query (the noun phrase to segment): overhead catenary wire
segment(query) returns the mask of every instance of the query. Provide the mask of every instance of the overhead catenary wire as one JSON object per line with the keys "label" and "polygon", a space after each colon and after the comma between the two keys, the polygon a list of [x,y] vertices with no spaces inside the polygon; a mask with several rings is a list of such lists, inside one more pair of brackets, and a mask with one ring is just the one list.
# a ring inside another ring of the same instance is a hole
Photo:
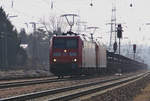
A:
{"label": "overhead catenary wire", "polygon": [[91,0],[90,6],[92,7],[93,5],[93,0]]}
{"label": "overhead catenary wire", "polygon": [[130,7],[133,7],[133,0],[131,0]]}
{"label": "overhead catenary wire", "polygon": [[12,0],[11,8],[13,8],[14,5],[14,1]]}

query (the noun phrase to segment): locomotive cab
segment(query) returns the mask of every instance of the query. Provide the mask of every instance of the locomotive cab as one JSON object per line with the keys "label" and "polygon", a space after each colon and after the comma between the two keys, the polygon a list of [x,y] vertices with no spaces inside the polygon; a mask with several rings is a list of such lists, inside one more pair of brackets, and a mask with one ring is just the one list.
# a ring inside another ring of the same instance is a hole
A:
{"label": "locomotive cab", "polygon": [[66,36],[68,37],[62,36],[54,36],[51,41],[50,50],[50,71],[54,74],[58,76],[71,75],[79,73],[80,60],[81,56],[79,52],[80,48],[80,42],[81,42],[79,37],[77,36]]}

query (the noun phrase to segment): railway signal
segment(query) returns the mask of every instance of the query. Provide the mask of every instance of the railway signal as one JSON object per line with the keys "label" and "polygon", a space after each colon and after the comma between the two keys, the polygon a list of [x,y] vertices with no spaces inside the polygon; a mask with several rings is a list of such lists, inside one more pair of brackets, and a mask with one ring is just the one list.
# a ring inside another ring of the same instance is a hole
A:
{"label": "railway signal", "polygon": [[133,44],[133,50],[134,54],[133,58],[135,59],[136,48],[136,44]]}
{"label": "railway signal", "polygon": [[123,32],[121,24],[118,24],[117,31],[117,36],[119,39],[119,56],[120,54],[120,40],[122,37],[122,30]]}
{"label": "railway signal", "polygon": [[136,53],[136,44],[133,44],[133,52]]}
{"label": "railway signal", "polygon": [[123,32],[121,24],[118,24],[117,31],[117,36],[118,38],[122,38],[122,30]]}

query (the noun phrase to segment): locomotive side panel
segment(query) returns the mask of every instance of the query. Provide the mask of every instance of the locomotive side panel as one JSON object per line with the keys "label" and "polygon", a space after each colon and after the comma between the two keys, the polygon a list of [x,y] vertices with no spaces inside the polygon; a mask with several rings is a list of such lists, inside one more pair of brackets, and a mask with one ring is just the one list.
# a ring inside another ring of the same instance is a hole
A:
{"label": "locomotive side panel", "polygon": [[98,63],[98,68],[106,68],[107,66],[107,62],[106,58],[107,60],[106,53],[106,49],[101,45],[97,45],[99,46],[98,49],[99,47],[98,52],[98,60],[99,58]]}
{"label": "locomotive side panel", "polygon": [[86,41],[83,42],[84,46],[83,44],[82,55],[82,67],[85,68],[96,68],[96,56],[95,45],[96,44]]}

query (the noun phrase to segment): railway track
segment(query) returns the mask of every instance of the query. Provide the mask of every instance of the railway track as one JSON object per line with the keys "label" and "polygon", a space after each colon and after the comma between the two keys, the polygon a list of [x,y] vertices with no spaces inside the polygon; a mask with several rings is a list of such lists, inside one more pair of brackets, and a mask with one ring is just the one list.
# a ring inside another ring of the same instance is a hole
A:
{"label": "railway track", "polygon": [[47,77],[45,78],[41,78],[37,79],[37,78],[32,80],[31,78],[28,80],[15,81],[13,82],[14,81],[10,82],[12,81],[1,83],[0,84],[0,89],[8,88],[17,87],[25,86],[37,84],[47,83],[56,82],[64,81],[71,80],[83,79],[87,79],[97,77],[95,76],[90,77],[92,76],[88,77],[87,75],[86,77],[74,78],[67,77],[63,79],[59,79],[55,76],[52,76],[48,78]]}
{"label": "railway track", "polygon": [[22,81],[12,82],[4,83],[0,83],[0,89],[11,87],[18,87],[31,85],[38,84],[46,83],[57,82],[61,81],[65,81],[68,79],[59,79],[56,77],[52,77],[47,79],[41,80],[36,80]]}
{"label": "railway track", "polygon": [[57,79],[59,78],[55,76],[51,76],[51,77],[44,79],[44,77],[42,81],[42,79],[37,80],[39,79],[36,80],[32,79],[34,80],[29,79],[31,80],[20,81],[10,82],[0,83],[0,89],[8,88],[17,87],[25,86],[37,84],[48,83],[57,82],[71,80],[86,79],[92,78],[87,76],[86,77],[74,78],[67,77],[62,79]]}
{"label": "railway track", "polygon": [[34,93],[26,94],[18,96],[2,99],[0,99],[2,101],[31,101],[31,100],[34,101],[41,101],[45,100],[52,101],[60,101],[60,100],[62,101],[71,100],[75,98],[79,98],[78,97],[94,93],[98,91],[102,91],[109,88],[123,84],[128,82],[142,78],[148,75],[150,73],[142,73],[131,77],[127,76],[129,77],[123,77],[112,79],[100,81],[98,81],[91,83],[82,84],[74,86],[73,86],[62,88],[50,90],[42,91]]}
{"label": "railway track", "polygon": [[52,77],[53,75],[50,76],[44,76],[30,77],[31,76],[27,77],[28,76],[23,77],[19,77],[19,75],[17,78],[17,76],[13,78],[14,77],[2,77],[0,78],[0,82],[10,81],[23,80],[36,79],[42,78],[40,79],[48,77]]}
{"label": "railway track", "polygon": [[0,83],[0,89],[8,88],[17,87],[25,86],[37,84],[48,83],[57,82],[71,80],[86,79],[93,78],[91,77],[85,76],[87,77],[73,78],[68,77],[61,79],[57,79],[59,78],[55,76],[51,76],[51,77],[44,79],[46,78],[41,79],[41,77],[38,81],[37,77],[35,81],[33,78],[33,81],[30,77],[30,80],[25,80],[10,82],[11,81],[8,82]]}

